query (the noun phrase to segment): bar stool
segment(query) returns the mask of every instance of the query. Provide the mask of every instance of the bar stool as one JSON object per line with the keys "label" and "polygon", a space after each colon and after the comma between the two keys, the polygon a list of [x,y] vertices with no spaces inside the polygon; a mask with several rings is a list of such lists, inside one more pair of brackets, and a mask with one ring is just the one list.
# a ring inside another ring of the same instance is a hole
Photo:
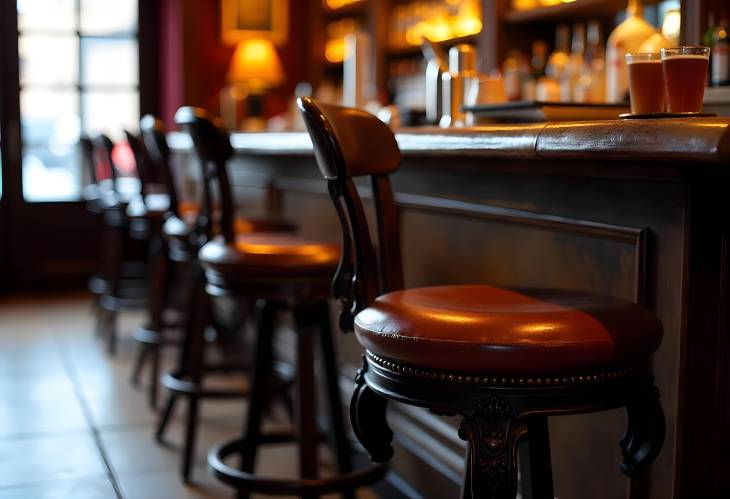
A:
{"label": "bar stool", "polygon": [[[252,492],[295,495],[310,498],[326,492],[342,492],[352,498],[354,488],[377,480],[385,474],[386,466],[378,465],[362,470],[352,471],[351,454],[342,417],[334,347],[329,327],[328,300],[330,278],[337,266],[340,254],[338,245],[283,233],[242,233],[236,230],[233,219],[234,204],[224,160],[231,154],[227,137],[214,142],[212,138],[224,136],[220,126],[201,109],[183,108],[176,113],[176,122],[189,132],[200,158],[209,158],[205,187],[220,192],[220,236],[214,237],[200,249],[199,258],[205,272],[206,294],[212,297],[233,297],[240,300],[258,301],[259,305],[252,385],[244,437],[220,445],[209,452],[209,464],[218,478],[239,490],[241,498]],[[297,331],[296,392],[295,397],[296,433],[262,434],[261,427],[263,412],[271,395],[274,366],[272,350],[275,316],[285,309],[293,311]],[[334,477],[318,479],[317,449],[322,437],[316,422],[314,341],[317,336],[321,345],[323,368],[326,378],[331,433],[340,474]],[[301,479],[277,479],[255,475],[254,468],[258,447],[262,444],[287,442],[297,440]],[[241,469],[235,469],[225,464],[225,457],[235,453],[241,453]]]}
{"label": "bar stool", "polygon": [[[161,442],[178,398],[185,398],[188,404],[181,473],[183,480],[187,482],[191,474],[200,399],[219,399],[241,398],[248,395],[248,390],[216,389],[205,386],[205,375],[214,372],[248,372],[247,366],[238,359],[214,365],[206,361],[206,329],[212,325],[219,344],[225,348],[229,338],[235,336],[235,331],[214,321],[210,298],[204,291],[205,282],[197,251],[220,230],[229,226],[235,233],[278,232],[284,233],[294,231],[296,226],[276,216],[253,218],[236,217],[230,199],[230,187],[227,181],[216,182],[220,175],[225,175],[225,166],[233,151],[227,133],[220,120],[209,115],[202,109],[183,108],[176,113],[176,123],[188,129],[200,162],[202,201],[199,212],[192,218],[186,214],[172,215],[165,222],[163,230],[167,241],[170,261],[189,266],[185,307],[188,313],[176,370],[162,375],[161,384],[170,392],[159,421],[156,437]],[[161,121],[142,122],[143,137],[151,152],[155,150],[164,157],[168,154],[162,131],[163,127]],[[276,378],[270,387],[277,396],[284,397],[283,392],[290,383],[288,370],[280,363],[276,363]],[[213,196],[217,191],[219,200]]]}
{"label": "bar stool", "polygon": [[[82,169],[86,171],[90,182],[82,188],[82,195],[88,212],[103,219],[103,205],[104,201],[102,193],[102,189],[98,182],[94,159],[94,147],[93,142],[88,136],[82,136],[79,140],[82,164]],[[92,275],[88,280],[87,287],[94,297],[93,306],[94,315],[100,317],[102,313],[99,302],[106,289],[107,284],[102,272],[100,271]]]}
{"label": "bar stool", "polygon": [[[343,304],[340,320],[341,329],[354,332],[366,352],[358,376],[349,414],[356,434],[375,462],[386,462],[392,457],[391,434],[385,414],[387,399],[424,407],[442,414],[462,415],[458,435],[469,444],[463,498],[515,499],[517,491],[518,442],[526,439],[528,451],[518,459],[523,471],[522,491],[534,498],[554,498],[546,417],[626,408],[629,428],[620,444],[623,452],[621,470],[630,477],[639,476],[662,448],[665,429],[663,413],[650,369],[650,358],[660,343],[663,327],[652,314],[631,302],[587,293],[547,290],[512,290],[483,285],[462,285],[404,289],[399,240],[398,214],[388,176],[399,168],[400,153],[392,131],[383,123],[363,111],[318,103],[307,97],[297,101],[314,145],[317,162],[336,207],[343,231],[343,257],[333,282],[333,293]],[[375,204],[378,253],[374,254],[363,207],[352,177],[371,176]]]}
{"label": "bar stool", "polygon": [[[134,154],[138,173],[142,183],[143,194],[134,199],[127,208],[127,214],[130,220],[130,232],[133,237],[145,237],[149,239],[148,269],[149,291],[146,322],[133,332],[133,337],[140,345],[133,367],[131,381],[136,386],[146,364],[150,364],[149,373],[148,398],[150,407],[154,409],[157,405],[161,347],[180,343],[171,337],[163,337],[163,331],[180,330],[185,322],[179,319],[184,315],[181,300],[173,292],[173,282],[181,280],[168,258],[168,246],[164,235],[163,226],[168,217],[179,216],[177,197],[168,162],[169,153],[164,135],[164,127],[158,130],[154,117],[148,116],[140,122],[140,133],[154,134],[152,149],[147,146],[143,138],[126,131],[127,139]],[[175,319],[169,320],[169,314],[174,312]]]}
{"label": "bar stool", "polygon": [[139,233],[136,244],[130,238],[127,208],[131,200],[139,194],[141,188],[139,178],[120,177],[112,157],[113,143],[107,136],[101,135],[93,139],[92,160],[92,171],[98,197],[94,203],[103,214],[104,222],[102,241],[103,269],[99,276],[91,280],[90,287],[99,293],[96,334],[106,340],[108,354],[115,354],[117,335],[116,319],[119,312],[130,310],[142,310],[146,305],[147,288],[146,279],[146,263],[141,259],[137,260],[137,255],[145,255],[147,240],[144,233]]}

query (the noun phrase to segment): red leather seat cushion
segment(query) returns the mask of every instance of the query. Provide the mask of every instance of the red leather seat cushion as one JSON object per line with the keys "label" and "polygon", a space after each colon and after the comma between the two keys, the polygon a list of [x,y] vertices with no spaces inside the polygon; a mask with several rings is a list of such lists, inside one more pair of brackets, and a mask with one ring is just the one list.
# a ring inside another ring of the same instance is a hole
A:
{"label": "red leather seat cushion", "polygon": [[339,263],[340,248],[337,244],[305,238],[294,234],[279,232],[272,233],[257,233],[237,234],[235,245],[227,245],[220,237],[202,246],[198,256],[205,266],[231,276],[273,278],[290,277],[294,278],[311,277],[330,279]]}
{"label": "red leather seat cushion", "polygon": [[646,360],[658,348],[662,333],[661,323],[648,311],[627,301],[585,293],[549,290],[515,291],[482,285],[460,285],[409,289],[385,294],[355,317],[355,330],[360,343],[373,353],[414,366],[455,372],[520,375],[589,374],[636,364]]}

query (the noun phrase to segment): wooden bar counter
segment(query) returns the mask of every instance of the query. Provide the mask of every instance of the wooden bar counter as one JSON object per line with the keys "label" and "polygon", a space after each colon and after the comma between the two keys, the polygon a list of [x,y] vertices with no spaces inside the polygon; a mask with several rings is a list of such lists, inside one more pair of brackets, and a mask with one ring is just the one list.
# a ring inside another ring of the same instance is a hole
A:
{"label": "wooden bar counter", "polygon": [[[467,283],[588,290],[637,301],[654,311],[664,323],[664,339],[653,361],[667,422],[667,441],[646,482],[629,484],[618,469],[625,418],[621,411],[553,419],[550,426],[556,494],[560,499],[609,498],[730,498],[730,322],[728,318],[730,256],[730,120],[723,118],[681,119],[585,122],[519,125],[496,125],[457,129],[403,129],[396,135],[403,154],[402,170],[392,177],[401,214],[406,281],[408,286]],[[229,167],[243,205],[279,210],[300,225],[302,233],[339,238],[339,227],[305,133],[234,133],[231,138],[237,156]],[[397,448],[393,468],[402,481],[392,478],[390,484],[408,493],[408,486],[427,497],[457,498],[463,463],[463,447],[450,420],[394,403],[389,420],[395,431]],[[343,393],[350,397],[352,376],[362,353],[353,337],[340,337]],[[191,156],[189,137],[171,133],[170,144],[182,161]],[[273,206],[261,207],[266,191],[275,193]],[[362,184],[362,195],[367,199],[369,187]],[[281,347],[287,351],[286,334]]]}

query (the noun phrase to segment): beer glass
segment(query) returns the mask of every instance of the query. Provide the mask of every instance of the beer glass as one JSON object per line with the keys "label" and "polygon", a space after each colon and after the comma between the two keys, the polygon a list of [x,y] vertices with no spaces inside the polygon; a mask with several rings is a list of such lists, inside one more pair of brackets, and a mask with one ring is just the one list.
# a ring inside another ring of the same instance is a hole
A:
{"label": "beer glass", "polygon": [[668,111],[672,113],[701,113],[709,61],[710,48],[706,47],[683,46],[672,48],[661,48],[661,56]]}
{"label": "beer glass", "polygon": [[639,114],[660,113],[665,111],[665,97],[661,55],[657,53],[630,53],[625,56],[628,69],[631,110],[631,114]]}

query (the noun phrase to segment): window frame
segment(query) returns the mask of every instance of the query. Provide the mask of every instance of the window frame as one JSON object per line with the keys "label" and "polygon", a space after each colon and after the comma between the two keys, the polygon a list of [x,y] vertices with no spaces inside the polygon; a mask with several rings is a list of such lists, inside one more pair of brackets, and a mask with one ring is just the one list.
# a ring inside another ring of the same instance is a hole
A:
{"label": "window frame", "polygon": [[[157,22],[159,18],[158,2],[137,0],[137,18],[136,29],[109,33],[82,32],[81,27],[81,0],[74,0],[75,30],[62,31],[41,28],[35,29],[17,29],[18,37],[32,35],[74,37],[77,43],[75,58],[78,63],[78,69],[74,83],[22,83],[18,74],[18,101],[23,90],[35,89],[53,92],[71,91],[77,96],[76,111],[79,119],[80,133],[84,135],[86,126],[85,105],[85,97],[91,92],[118,92],[122,95],[134,94],[137,101],[139,116],[157,111],[158,95],[155,83],[158,72],[157,35]],[[137,73],[136,84],[84,83],[82,79],[85,58],[83,54],[85,40],[124,40],[137,41]],[[80,184],[78,197],[63,199],[25,199],[22,181],[22,155],[26,148],[39,148],[53,146],[50,142],[26,142],[22,133],[22,109],[19,124],[21,156],[19,176],[20,188],[19,196],[25,203],[82,203],[81,192],[84,183],[88,181],[88,173],[80,169],[78,177]],[[11,2],[13,10],[17,18],[17,2]],[[16,51],[18,61],[21,55]],[[81,157],[76,153],[79,162]]]}

